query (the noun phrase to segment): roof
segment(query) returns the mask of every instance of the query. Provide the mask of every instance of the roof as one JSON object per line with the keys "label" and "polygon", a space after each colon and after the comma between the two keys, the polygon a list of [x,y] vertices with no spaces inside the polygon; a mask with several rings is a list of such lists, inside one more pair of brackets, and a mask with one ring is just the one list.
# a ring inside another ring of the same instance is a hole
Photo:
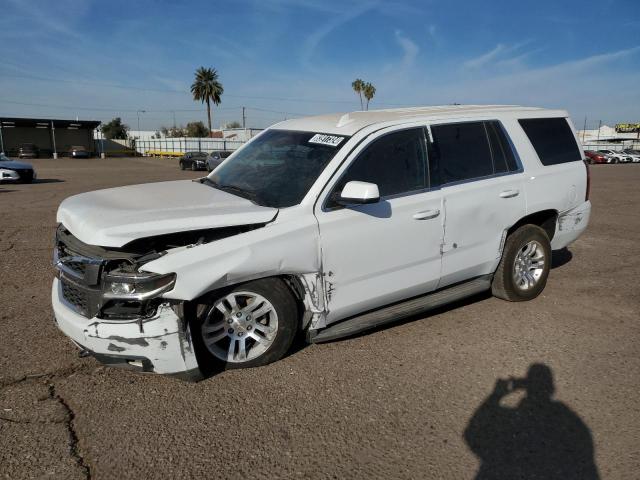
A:
{"label": "roof", "polygon": [[422,119],[438,119],[450,117],[480,117],[502,113],[545,112],[555,115],[562,113],[558,110],[546,110],[541,108],[512,105],[448,105],[444,106],[418,107],[394,109],[359,111],[347,113],[338,113],[292,119],[278,123],[273,128],[351,135],[370,125],[382,123],[398,123],[416,121]]}
{"label": "roof", "polygon": [[75,120],[53,119],[32,118],[10,117],[0,117],[1,126],[4,128],[23,127],[42,128],[50,128],[52,121],[55,128],[87,128],[93,130],[102,122],[93,120]]}

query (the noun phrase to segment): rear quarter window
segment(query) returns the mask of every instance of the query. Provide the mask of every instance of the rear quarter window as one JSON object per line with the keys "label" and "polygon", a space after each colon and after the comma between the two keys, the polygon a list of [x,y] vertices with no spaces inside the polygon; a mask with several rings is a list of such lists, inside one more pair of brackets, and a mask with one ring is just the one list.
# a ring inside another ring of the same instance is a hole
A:
{"label": "rear quarter window", "polygon": [[542,164],[546,166],[554,165],[582,160],[583,159],[570,126],[565,118],[537,118],[535,119],[520,119],[519,122],[533,146]]}

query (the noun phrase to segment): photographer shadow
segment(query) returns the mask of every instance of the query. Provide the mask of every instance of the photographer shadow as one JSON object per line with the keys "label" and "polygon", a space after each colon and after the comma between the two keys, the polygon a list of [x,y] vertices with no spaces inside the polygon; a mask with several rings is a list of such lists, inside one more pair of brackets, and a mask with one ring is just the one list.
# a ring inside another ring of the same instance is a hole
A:
{"label": "photographer shadow", "polygon": [[[532,364],[525,379],[498,379],[493,391],[472,416],[464,433],[464,438],[471,451],[481,459],[481,465],[476,476],[476,480],[499,479],[555,479],[569,480],[574,479],[591,480],[600,478],[594,459],[594,448],[590,430],[577,414],[563,403],[552,398],[554,390],[552,370],[544,364]],[[526,394],[515,408],[501,405],[512,394]]]}

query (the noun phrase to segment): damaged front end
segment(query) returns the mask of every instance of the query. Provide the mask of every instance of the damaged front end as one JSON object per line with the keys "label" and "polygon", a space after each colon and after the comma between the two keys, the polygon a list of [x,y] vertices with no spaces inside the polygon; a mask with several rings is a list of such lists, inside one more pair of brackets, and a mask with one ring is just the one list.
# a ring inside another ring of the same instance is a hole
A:
{"label": "damaged front end", "polygon": [[247,226],[183,232],[136,240],[120,248],[107,248],[85,244],[60,225],[56,233],[56,245],[54,251],[54,263],[56,274],[52,289],[52,302],[57,324],[79,347],[107,365],[130,368],[142,371],[174,375],[190,379],[201,378],[188,322],[184,314],[183,301],[163,298],[163,294],[171,290],[176,282],[175,273],[157,274],[140,270],[145,264],[162,257],[172,248],[189,248],[249,230],[258,226]]}

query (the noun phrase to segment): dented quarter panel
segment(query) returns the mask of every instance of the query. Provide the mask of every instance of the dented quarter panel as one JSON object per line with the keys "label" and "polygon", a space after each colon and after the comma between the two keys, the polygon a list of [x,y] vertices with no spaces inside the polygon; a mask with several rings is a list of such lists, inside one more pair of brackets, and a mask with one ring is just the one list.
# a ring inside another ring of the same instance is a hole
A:
{"label": "dented quarter panel", "polygon": [[590,219],[591,207],[590,201],[586,201],[577,207],[563,213],[558,216],[555,235],[551,243],[552,249],[558,249],[566,247],[578,238],[586,229]]}

